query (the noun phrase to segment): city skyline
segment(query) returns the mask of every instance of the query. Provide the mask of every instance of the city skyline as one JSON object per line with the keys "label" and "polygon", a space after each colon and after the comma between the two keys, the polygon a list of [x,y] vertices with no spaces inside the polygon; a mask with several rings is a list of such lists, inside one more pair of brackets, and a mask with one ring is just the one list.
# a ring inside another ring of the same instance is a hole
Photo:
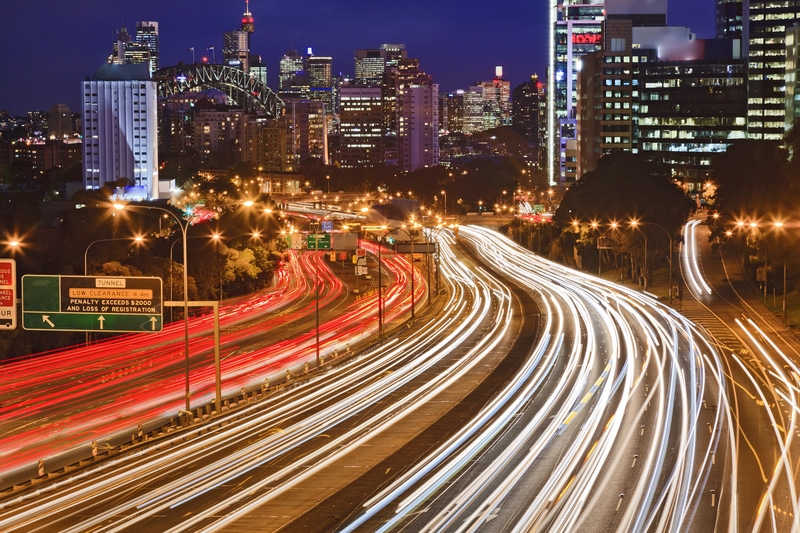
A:
{"label": "city skyline", "polygon": [[[291,47],[304,55],[310,46],[316,55],[333,57],[334,72],[352,75],[354,50],[361,48],[376,48],[383,43],[404,43],[410,57],[418,58],[423,69],[440,85],[440,93],[450,92],[493,77],[497,65],[503,66],[504,76],[514,86],[529,80],[535,72],[541,81],[546,78],[548,13],[544,3],[494,3],[494,10],[465,9],[463,4],[409,1],[400,9],[354,0],[329,4],[314,1],[298,5],[252,0],[249,6],[256,23],[250,51],[261,55],[268,68],[269,86],[276,87],[279,58]],[[0,83],[0,108],[18,116],[32,110],[46,110],[56,103],[66,103],[73,112],[80,109],[80,84],[106,61],[117,33],[123,25],[133,34],[137,20],[150,20],[159,22],[161,66],[192,61],[192,46],[198,61],[211,45],[217,62],[221,62],[222,34],[239,27],[245,1],[224,4],[181,0],[167,4],[146,0],[127,6],[93,0],[84,0],[78,12],[72,4],[46,0],[36,0],[25,4],[6,5],[0,18],[0,45],[4,50],[18,52],[0,54],[0,69],[16,82]],[[713,0],[703,0],[701,6],[690,0],[670,0],[669,24],[689,26],[700,37],[713,37]]]}

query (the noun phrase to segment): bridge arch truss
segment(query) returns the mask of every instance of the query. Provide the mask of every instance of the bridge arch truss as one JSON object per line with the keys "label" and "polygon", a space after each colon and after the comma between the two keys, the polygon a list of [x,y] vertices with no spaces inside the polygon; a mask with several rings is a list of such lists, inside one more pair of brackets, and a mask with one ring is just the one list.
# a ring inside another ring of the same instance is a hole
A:
{"label": "bridge arch truss", "polygon": [[282,115],[283,102],[267,85],[240,69],[224,65],[199,63],[190,65],[180,65],[163,68],[153,74],[152,79],[158,83],[158,97],[167,97],[182,93],[200,87],[212,87],[220,90],[230,97],[232,101],[248,110],[262,113],[271,118],[278,118]]}

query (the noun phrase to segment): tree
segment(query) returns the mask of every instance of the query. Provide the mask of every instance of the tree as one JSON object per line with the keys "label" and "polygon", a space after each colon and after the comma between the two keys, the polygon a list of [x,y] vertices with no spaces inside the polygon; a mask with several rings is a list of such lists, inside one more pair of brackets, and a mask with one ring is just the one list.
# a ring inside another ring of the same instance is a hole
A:
{"label": "tree", "polygon": [[[555,215],[556,224],[562,228],[562,233],[574,231],[573,221],[586,226],[597,222],[599,230],[608,227],[609,223],[616,222],[626,229],[630,221],[637,220],[645,224],[639,230],[647,232],[648,246],[653,250],[666,250],[668,246],[667,232],[674,237],[692,210],[692,203],[683,190],[671,181],[669,169],[663,165],[648,162],[642,155],[622,152],[606,155],[599,161],[597,169],[587,173],[567,191]],[[618,250],[626,252],[635,258],[641,254],[643,247],[641,236],[615,240]],[[667,257],[667,253],[651,253],[649,258]],[[664,231],[647,227],[659,225]],[[596,251],[587,257],[597,257]]]}

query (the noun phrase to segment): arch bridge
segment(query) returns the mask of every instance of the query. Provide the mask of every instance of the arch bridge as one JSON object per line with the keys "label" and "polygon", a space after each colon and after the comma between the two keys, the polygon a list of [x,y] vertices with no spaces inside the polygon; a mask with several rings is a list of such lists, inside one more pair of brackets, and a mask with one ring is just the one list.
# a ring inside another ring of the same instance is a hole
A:
{"label": "arch bridge", "polygon": [[152,79],[157,82],[159,97],[168,97],[191,90],[198,87],[212,87],[222,91],[230,97],[237,105],[241,105],[245,109],[263,113],[272,118],[280,117],[283,105],[283,101],[264,83],[240,69],[224,65],[203,63],[190,64],[161,68],[152,75]]}

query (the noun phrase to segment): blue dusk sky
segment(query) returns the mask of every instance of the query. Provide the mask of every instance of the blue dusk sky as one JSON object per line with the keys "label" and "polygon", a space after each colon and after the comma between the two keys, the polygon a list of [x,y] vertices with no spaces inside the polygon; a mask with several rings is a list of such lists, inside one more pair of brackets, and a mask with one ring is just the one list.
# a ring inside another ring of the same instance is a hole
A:
{"label": "blue dusk sky", "polygon": [[[332,56],[334,73],[353,74],[353,51],[360,48],[376,48],[383,43],[405,43],[409,56],[418,58],[422,68],[439,84],[441,92],[453,91],[493,77],[496,66],[503,65],[504,77],[514,86],[530,79],[533,72],[545,78],[547,58],[548,1],[499,0],[492,2],[458,2],[447,0],[407,0],[403,2],[379,2],[363,0],[313,0],[299,1],[251,0],[250,9],[256,24],[251,40],[251,52],[260,54],[268,67],[268,85],[275,87],[280,56],[292,47],[305,56],[308,46],[319,56]],[[55,103],[66,103],[72,111],[80,111],[81,82],[106,60],[119,27],[126,26],[133,35],[136,21],[145,20],[159,22],[161,65],[166,66],[193,60],[189,47],[195,47],[197,60],[208,46],[215,46],[217,61],[221,61],[222,33],[239,28],[246,2],[197,0],[139,0],[135,2],[100,0],[28,0],[22,1],[0,0],[0,108],[19,116],[30,110],[47,110]],[[669,25],[689,26],[700,38],[713,37],[714,0],[669,0]]]}

